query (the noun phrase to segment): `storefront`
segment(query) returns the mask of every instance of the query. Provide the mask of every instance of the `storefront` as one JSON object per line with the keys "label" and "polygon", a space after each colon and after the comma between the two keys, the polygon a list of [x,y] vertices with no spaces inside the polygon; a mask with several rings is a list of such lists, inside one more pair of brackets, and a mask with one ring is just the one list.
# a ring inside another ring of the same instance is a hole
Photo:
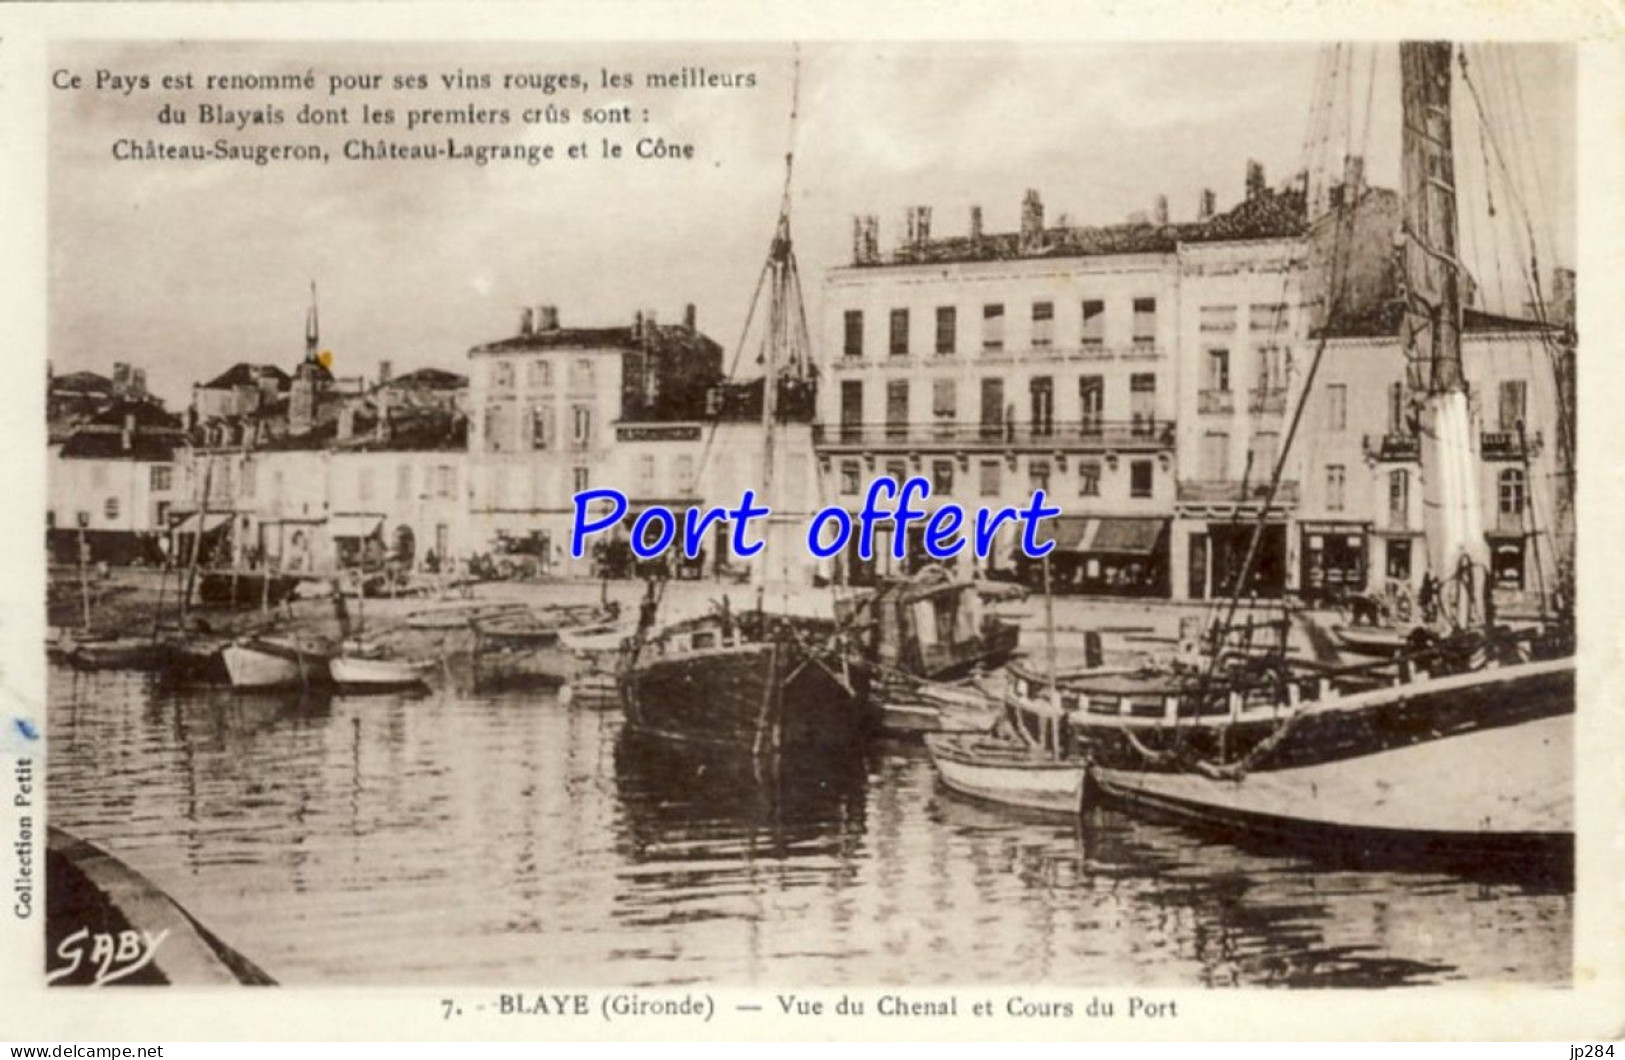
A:
{"label": "storefront", "polygon": [[[1154,518],[1061,516],[1053,523],[1050,579],[1052,591],[1058,594],[1081,594],[1136,597],[1167,597],[1169,593],[1169,520]],[[1015,559],[1022,580],[1041,590],[1043,577],[1041,561],[1031,559],[1018,551]]]}
{"label": "storefront", "polygon": [[1522,534],[1496,533],[1492,532],[1486,535],[1490,556],[1491,581],[1496,588],[1507,590],[1522,590],[1526,589],[1525,539]]}
{"label": "storefront", "polygon": [[1186,572],[1188,597],[1192,599],[1224,598],[1235,592],[1255,534],[1259,532],[1259,543],[1242,596],[1278,598],[1285,592],[1287,565],[1287,527],[1285,521],[1270,521],[1260,531],[1255,519],[1207,523],[1205,532],[1189,535]]}
{"label": "storefront", "polygon": [[1301,525],[1301,557],[1299,593],[1306,602],[1316,602],[1349,594],[1366,592],[1367,585],[1369,525],[1363,523],[1345,522],[1306,522]]}

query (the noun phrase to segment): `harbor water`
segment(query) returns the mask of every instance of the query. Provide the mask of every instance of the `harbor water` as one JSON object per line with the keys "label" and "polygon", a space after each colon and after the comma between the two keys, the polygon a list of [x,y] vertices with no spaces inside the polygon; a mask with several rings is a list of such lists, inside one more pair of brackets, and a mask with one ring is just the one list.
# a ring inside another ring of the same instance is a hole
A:
{"label": "harbor water", "polygon": [[545,689],[486,694],[448,686],[421,694],[351,697],[165,688],[148,674],[51,672],[47,788],[51,821],[121,857],[284,985],[867,986],[998,983],[1066,986],[1394,986],[1452,981],[1569,982],[1574,898],[1565,886],[1513,879],[1349,868],[1229,844],[1212,837],[1099,809],[1077,821],[1046,819],[964,801],[941,789],[919,741],[881,741],[860,761],[764,776],[747,763],[697,760],[627,736],[615,703],[565,702]]}

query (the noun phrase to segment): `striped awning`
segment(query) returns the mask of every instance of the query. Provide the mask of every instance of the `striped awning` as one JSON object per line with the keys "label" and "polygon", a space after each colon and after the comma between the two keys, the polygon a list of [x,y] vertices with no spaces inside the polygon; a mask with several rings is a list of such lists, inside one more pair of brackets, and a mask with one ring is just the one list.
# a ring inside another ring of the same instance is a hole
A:
{"label": "striped awning", "polygon": [[178,534],[197,534],[200,525],[204,526],[205,532],[212,532],[230,523],[233,517],[228,513],[207,513],[206,520],[203,512],[195,512],[180,521],[171,528],[171,532]]}
{"label": "striped awning", "polygon": [[1053,535],[1057,551],[1087,554],[1143,555],[1153,553],[1166,526],[1167,520],[1155,518],[1107,517],[1062,517],[1056,519]]}

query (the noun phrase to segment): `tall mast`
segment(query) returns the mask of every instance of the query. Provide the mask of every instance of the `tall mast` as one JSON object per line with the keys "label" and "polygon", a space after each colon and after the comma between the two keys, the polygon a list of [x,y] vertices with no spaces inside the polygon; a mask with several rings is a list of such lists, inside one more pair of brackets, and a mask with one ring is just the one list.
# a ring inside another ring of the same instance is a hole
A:
{"label": "tall mast", "polygon": [[1461,353],[1462,307],[1451,111],[1451,44],[1446,42],[1402,42],[1403,172],[1402,251],[1404,298],[1402,339],[1408,362],[1408,382],[1418,409],[1427,553],[1430,573],[1440,583],[1440,620],[1452,630],[1480,624],[1487,618],[1488,560],[1479,487],[1479,439],[1469,400]]}

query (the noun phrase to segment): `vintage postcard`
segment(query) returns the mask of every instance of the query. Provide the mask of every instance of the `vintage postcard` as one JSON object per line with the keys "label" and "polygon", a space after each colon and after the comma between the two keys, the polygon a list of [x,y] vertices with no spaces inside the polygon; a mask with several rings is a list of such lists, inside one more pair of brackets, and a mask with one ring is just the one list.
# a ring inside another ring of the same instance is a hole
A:
{"label": "vintage postcard", "polygon": [[1621,877],[1619,439],[1620,28],[1601,7],[1535,16],[1469,4],[1406,17],[1167,5],[1133,19],[1075,8],[956,8],[946,24],[889,4],[835,9],[652,7],[618,20],[581,4],[509,8],[144,5],[0,8],[0,209],[5,213],[5,428],[13,461],[4,531],[1,983],[19,1005],[6,1036],[32,1041],[329,1038],[1527,1038],[1610,1042],[1623,1032]]}

